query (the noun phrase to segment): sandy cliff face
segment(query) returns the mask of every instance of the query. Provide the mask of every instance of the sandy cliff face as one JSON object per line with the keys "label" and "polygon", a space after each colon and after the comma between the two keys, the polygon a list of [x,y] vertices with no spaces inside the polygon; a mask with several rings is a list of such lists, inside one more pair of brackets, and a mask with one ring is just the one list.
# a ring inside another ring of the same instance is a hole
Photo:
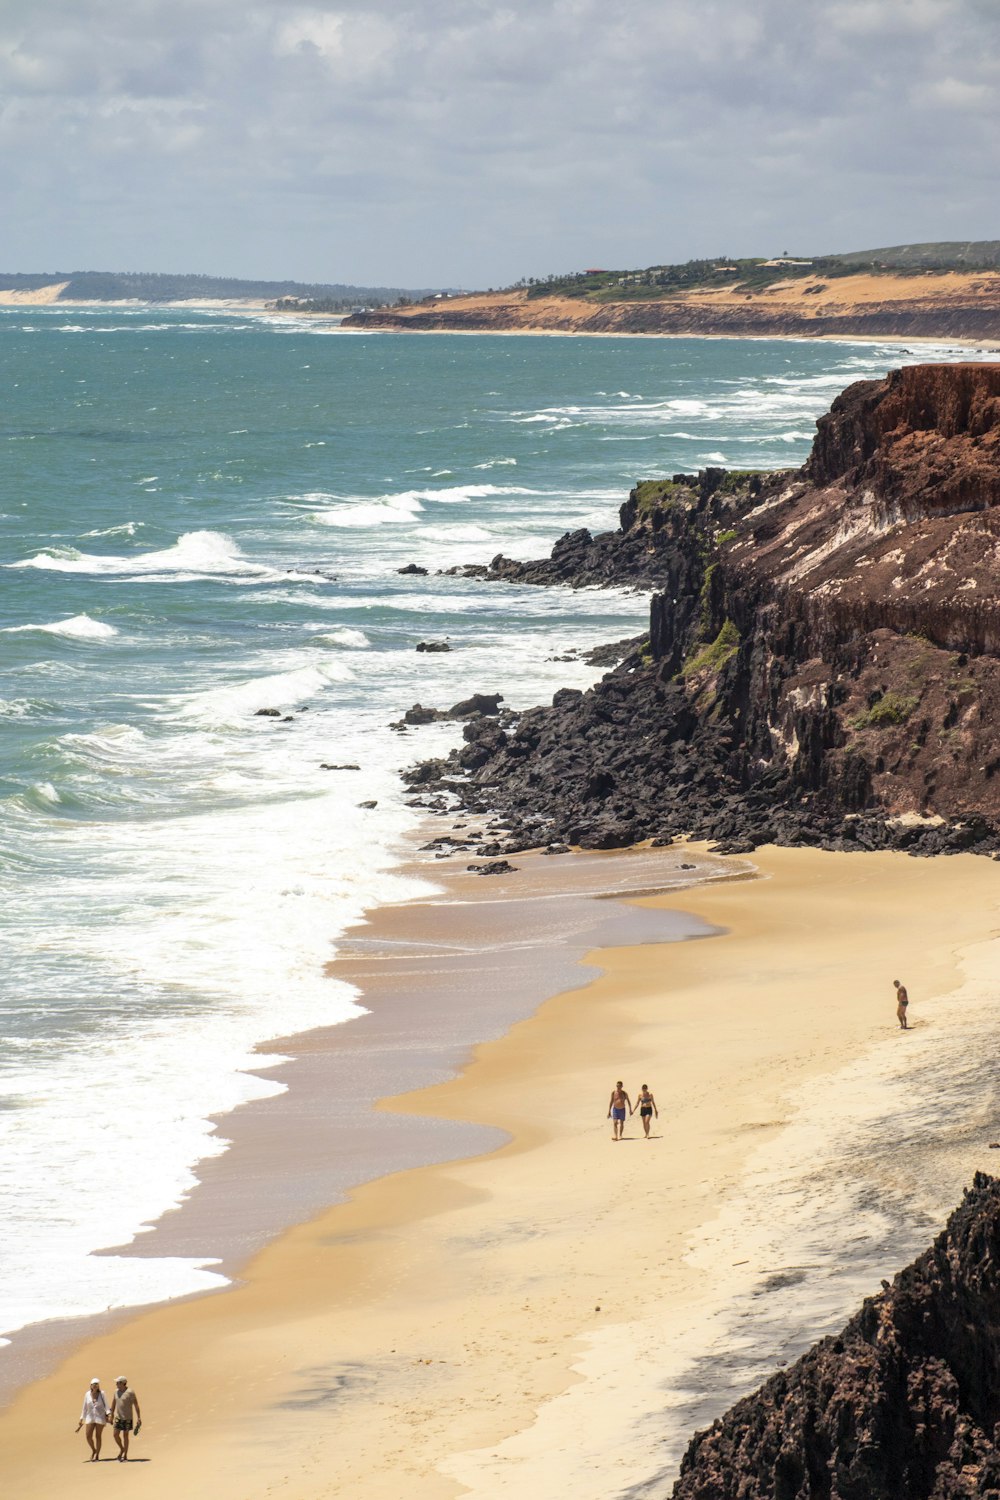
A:
{"label": "sandy cliff face", "polygon": [[596,302],[563,296],[530,297],[523,291],[474,294],[350,316],[344,326],[395,329],[401,331],[637,333],[706,336],[843,336],[990,339],[1000,338],[1000,274],[953,272],[905,276],[858,274],[828,281],[790,280],[752,291],[744,287],[702,288],[653,301]]}
{"label": "sandy cliff face", "polygon": [[434,774],[452,779],[463,799],[500,806],[510,817],[504,849],[558,839],[605,847],[688,831],[746,849],[765,841],[814,843],[833,848],[902,846],[925,852],[997,845],[1000,796],[1000,365],[919,366],[849,388],[820,422],[811,458],[801,471],[766,475],[727,474],[719,470],[638,485],[622,509],[620,530],[596,539],[583,532],[563,539],[548,562],[519,565],[496,558],[486,576],[527,581],[654,582],[649,636],[591,693],[559,693],[553,707],[527,713],[515,724],[469,724],[464,748]]}
{"label": "sandy cliff face", "polygon": [[969,1500],[1000,1495],[1000,1182],[978,1173],[974,1186],[932,1247],[863,1308],[837,1338],[827,1338],[692,1441],[673,1492],[674,1500],[875,1500]]}

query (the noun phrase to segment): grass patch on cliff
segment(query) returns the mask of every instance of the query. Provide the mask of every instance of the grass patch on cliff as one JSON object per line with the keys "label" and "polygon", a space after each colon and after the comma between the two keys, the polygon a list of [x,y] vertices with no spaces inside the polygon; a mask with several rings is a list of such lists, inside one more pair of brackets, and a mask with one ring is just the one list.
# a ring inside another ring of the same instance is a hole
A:
{"label": "grass patch on cliff", "polygon": [[914,695],[903,694],[891,690],[886,692],[866,710],[853,718],[850,726],[857,730],[872,729],[883,729],[903,724],[907,721],[917,706],[919,699]]}
{"label": "grass patch on cliff", "polygon": [[738,630],[734,623],[727,619],[712,642],[704,646],[685,662],[681,675],[685,678],[695,676],[703,672],[717,673],[735,654],[738,649],[740,639]]}
{"label": "grass patch on cliff", "polygon": [[638,516],[645,516],[654,510],[661,507],[667,508],[692,495],[692,484],[672,480],[660,479],[643,481],[636,485],[634,490]]}
{"label": "grass patch on cliff", "polygon": [[762,471],[756,470],[744,470],[732,469],[726,471],[724,477],[715,488],[714,493],[724,495],[732,495],[741,493],[753,479],[759,479]]}

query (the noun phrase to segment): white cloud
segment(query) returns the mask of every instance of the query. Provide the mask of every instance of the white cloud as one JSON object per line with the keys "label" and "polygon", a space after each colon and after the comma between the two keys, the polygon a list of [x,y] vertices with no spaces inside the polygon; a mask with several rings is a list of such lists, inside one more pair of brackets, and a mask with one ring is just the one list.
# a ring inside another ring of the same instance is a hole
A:
{"label": "white cloud", "polygon": [[977,111],[996,104],[996,91],[988,85],[950,76],[929,82],[919,93],[917,101],[950,109]]}
{"label": "white cloud", "polygon": [[33,0],[31,7],[0,0],[0,142],[10,182],[4,269],[79,264],[208,269],[309,279],[483,284],[585,263],[641,264],[728,248],[732,254],[793,244],[812,251],[906,240],[994,236],[992,178],[1000,165],[993,124],[1000,13],[993,0],[834,0],[823,8],[791,0],[619,0],[330,0],[151,0],[125,7],[117,0]]}

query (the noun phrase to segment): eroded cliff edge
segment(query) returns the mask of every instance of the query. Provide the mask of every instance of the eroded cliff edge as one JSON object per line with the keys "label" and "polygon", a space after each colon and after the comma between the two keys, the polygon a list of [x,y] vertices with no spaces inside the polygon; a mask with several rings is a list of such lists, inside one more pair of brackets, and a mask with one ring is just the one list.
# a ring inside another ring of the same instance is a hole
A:
{"label": "eroded cliff edge", "polygon": [[716,470],[639,484],[622,508],[620,530],[597,539],[580,532],[563,538],[548,561],[525,565],[496,559],[485,575],[531,582],[637,582],[654,585],[649,634],[590,692],[561,691],[552,703],[505,724],[490,716],[468,723],[462,748],[408,774],[415,787],[453,791],[466,806],[505,814],[496,853],[557,840],[599,848],[688,833],[744,849],[770,841],[840,848],[900,846],[927,853],[1000,846],[1000,609],[1000,364],[914,365],[849,387],[820,421],[809,461],[797,472],[738,474]]}
{"label": "eroded cliff edge", "polygon": [[693,1439],[683,1461],[672,1500],[948,1500],[1000,1496],[1000,1181],[977,1173],[973,1186],[930,1249],[868,1301],[837,1337],[827,1338]]}

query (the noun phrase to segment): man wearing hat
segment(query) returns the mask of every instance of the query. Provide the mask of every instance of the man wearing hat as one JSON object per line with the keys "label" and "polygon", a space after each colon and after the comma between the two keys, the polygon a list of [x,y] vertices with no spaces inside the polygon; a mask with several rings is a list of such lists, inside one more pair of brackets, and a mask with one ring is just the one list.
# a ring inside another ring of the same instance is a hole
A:
{"label": "man wearing hat", "polygon": [[122,1376],[116,1379],[116,1392],[112,1402],[110,1418],[113,1424],[113,1434],[119,1450],[118,1461],[127,1461],[130,1437],[134,1431],[137,1435],[142,1424],[138,1399],[135,1393],[128,1385],[127,1378]]}

